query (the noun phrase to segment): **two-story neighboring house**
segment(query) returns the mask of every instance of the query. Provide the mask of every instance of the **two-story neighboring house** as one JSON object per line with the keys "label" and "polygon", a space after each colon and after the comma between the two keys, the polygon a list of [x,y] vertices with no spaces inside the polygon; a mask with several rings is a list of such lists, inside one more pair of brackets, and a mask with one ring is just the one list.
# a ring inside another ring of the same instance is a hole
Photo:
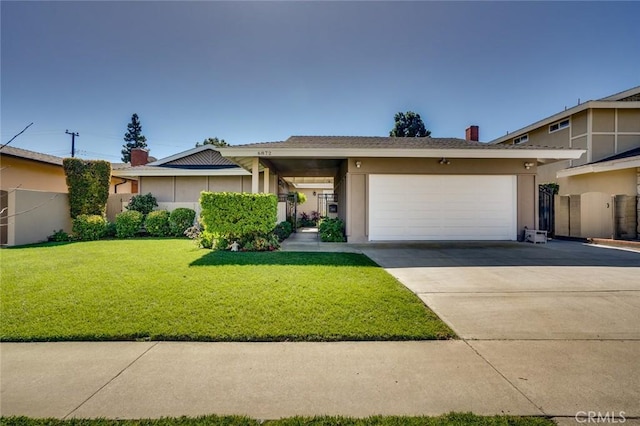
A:
{"label": "two-story neighboring house", "polygon": [[579,237],[609,237],[637,238],[640,231],[638,198],[640,194],[640,86],[601,99],[584,102],[490,142],[497,144],[530,145],[586,149],[586,153],[578,160],[568,160],[546,165],[540,163],[537,172],[537,184],[558,183],[560,198],[555,210],[555,234]]}

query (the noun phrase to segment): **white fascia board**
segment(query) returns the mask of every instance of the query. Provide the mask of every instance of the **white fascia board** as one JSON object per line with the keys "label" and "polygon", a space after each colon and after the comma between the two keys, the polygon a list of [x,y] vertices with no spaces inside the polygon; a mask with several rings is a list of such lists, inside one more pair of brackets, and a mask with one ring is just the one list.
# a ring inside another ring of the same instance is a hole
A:
{"label": "white fascia board", "polygon": [[159,166],[175,160],[183,158],[205,150],[216,150],[212,145],[208,144],[207,145],[203,145],[175,154],[171,156],[160,159],[154,162],[149,163],[146,165],[153,166]]}
{"label": "white fascia board", "polygon": [[613,171],[631,168],[640,168],[640,156],[630,157],[631,158],[610,161],[601,163],[591,164],[565,169],[561,170],[556,173],[557,178],[569,177],[574,176],[592,173],[597,173]]}
{"label": "white fascia board", "polygon": [[232,157],[235,161],[240,162],[242,157],[247,158],[257,157],[264,158],[315,158],[319,159],[326,158],[336,159],[359,158],[438,158],[503,159],[529,159],[533,158],[540,159],[577,159],[587,151],[578,149],[493,149],[489,148],[481,149],[458,149],[452,148],[430,149],[388,149],[372,148],[366,149],[286,148],[280,148],[253,150],[237,148],[226,148],[221,154],[226,157]]}
{"label": "white fascia board", "polygon": [[205,169],[186,169],[168,168],[169,167],[156,170],[144,169],[138,170],[134,169],[120,170],[116,170],[112,172],[112,176],[123,177],[157,176],[159,177],[170,176],[250,176],[251,174],[242,168],[209,170]]}
{"label": "white fascia board", "polygon": [[558,113],[527,126],[488,142],[490,144],[498,144],[512,139],[522,134],[531,132],[539,128],[561,120],[583,111],[591,108],[608,109],[640,109],[640,102],[598,101],[589,101]]}

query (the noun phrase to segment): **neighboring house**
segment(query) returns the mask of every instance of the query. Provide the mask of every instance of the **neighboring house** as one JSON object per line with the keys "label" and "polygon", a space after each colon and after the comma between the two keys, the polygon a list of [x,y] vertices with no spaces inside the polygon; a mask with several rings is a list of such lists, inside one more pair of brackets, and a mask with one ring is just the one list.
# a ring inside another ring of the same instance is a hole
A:
{"label": "neighboring house", "polygon": [[566,199],[559,204],[562,210],[556,212],[556,234],[580,237],[615,237],[636,238],[640,229],[640,205],[636,204],[640,191],[640,169],[637,162],[640,145],[640,86],[599,100],[589,101],[553,115],[495,140],[490,143],[496,144],[522,146],[532,145],[584,149],[586,153],[578,159],[539,165],[537,183],[558,183],[560,196],[573,197],[573,212],[569,212],[571,203]]}
{"label": "neighboring house", "polygon": [[[71,229],[67,194],[68,190],[63,165],[63,158],[10,146],[4,146],[0,151],[0,213],[0,245],[18,245],[43,241],[56,230],[62,229],[70,233]],[[112,178],[110,189],[112,193],[117,189],[122,193],[123,187],[131,188],[132,180],[128,179],[123,186],[124,179]]]}
{"label": "neighboring house", "polygon": [[[278,176],[278,181],[307,177],[332,179],[338,203],[338,216],[345,221],[348,241],[355,242],[395,240],[517,240],[525,228],[534,229],[537,222],[536,196],[537,192],[537,164],[563,160],[578,160],[585,151],[566,147],[541,147],[529,145],[490,145],[471,140],[447,138],[342,137],[294,136],[285,141],[215,148],[222,155],[250,173],[251,192],[270,192],[268,187],[261,190],[260,178],[263,174]],[[140,192],[146,191],[143,177]],[[175,184],[166,191],[177,192]]]}
{"label": "neighboring house", "polygon": [[[223,192],[251,192],[252,185],[251,174],[231,161],[221,156],[216,147],[209,145],[202,145],[169,157],[146,163],[147,150],[138,150],[132,151],[132,167],[115,169],[112,173],[116,177],[138,180],[138,194],[152,193],[156,197],[160,209],[166,209],[170,211],[178,207],[188,207],[200,212],[199,199],[201,191]],[[267,171],[267,183],[265,187],[264,172],[260,178],[260,185],[264,192],[278,193],[278,178],[274,175],[270,175]]]}

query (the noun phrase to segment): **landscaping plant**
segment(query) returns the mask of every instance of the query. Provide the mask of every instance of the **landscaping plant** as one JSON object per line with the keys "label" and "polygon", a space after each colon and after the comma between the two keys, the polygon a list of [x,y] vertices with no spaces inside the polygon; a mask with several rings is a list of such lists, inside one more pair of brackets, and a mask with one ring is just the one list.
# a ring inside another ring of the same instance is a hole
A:
{"label": "landscaping plant", "polygon": [[143,215],[140,211],[131,210],[120,213],[116,216],[116,234],[117,238],[130,238],[135,236],[139,231],[143,223]]}
{"label": "landscaping plant", "polygon": [[290,236],[293,231],[293,227],[291,223],[288,221],[284,221],[278,224],[277,224],[273,231],[277,238],[280,243]]}
{"label": "landscaping plant", "polygon": [[341,219],[337,218],[324,218],[320,221],[319,230],[318,230],[322,242],[345,242],[346,240],[344,223]]}
{"label": "landscaping plant", "polygon": [[150,193],[143,195],[137,195],[132,197],[127,206],[127,211],[137,211],[141,213],[145,216],[151,212],[155,208],[153,207],[158,207],[157,201],[155,197]]}
{"label": "landscaping plant", "polygon": [[72,229],[75,236],[78,240],[98,240],[104,236],[107,228],[107,221],[103,216],[97,215],[78,215],[73,221]]}
{"label": "landscaping plant", "polygon": [[169,221],[170,215],[168,211],[164,210],[151,211],[146,217],[145,222],[145,227],[149,235],[156,237],[165,237],[171,235]]}
{"label": "landscaping plant", "polygon": [[80,215],[98,215],[102,216],[105,214],[109,191],[111,170],[111,166],[109,162],[101,160],[92,161],[75,158],[65,158],[63,161],[63,167],[66,177],[66,181],[68,188],[68,192],[71,218],[73,219]]}
{"label": "landscaping plant", "polygon": [[185,235],[185,231],[192,226],[193,226],[195,218],[196,213],[193,209],[185,208],[177,208],[171,212],[169,219],[169,223],[171,235],[178,237],[182,237]]}

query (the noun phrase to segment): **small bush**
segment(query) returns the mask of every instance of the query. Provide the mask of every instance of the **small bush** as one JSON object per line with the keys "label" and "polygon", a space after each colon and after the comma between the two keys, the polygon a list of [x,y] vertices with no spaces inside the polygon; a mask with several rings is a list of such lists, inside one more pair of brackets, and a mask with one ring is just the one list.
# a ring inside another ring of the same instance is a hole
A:
{"label": "small bush", "polygon": [[280,243],[290,236],[293,231],[293,227],[290,222],[286,221],[284,221],[278,224],[277,224],[273,231],[277,238]]}
{"label": "small bush", "polygon": [[97,240],[104,236],[106,230],[107,222],[105,218],[99,215],[78,215],[73,221],[72,229],[76,238],[80,240]]}
{"label": "small bush", "polygon": [[127,210],[132,211],[137,211],[141,213],[146,216],[148,214],[152,211],[154,207],[158,207],[157,201],[155,197],[150,193],[143,195],[137,195],[132,197],[127,206]]}
{"label": "small bush", "polygon": [[341,219],[337,218],[325,218],[320,221],[319,232],[321,241],[326,242],[345,242],[346,240],[344,229],[344,223]]}
{"label": "small bush", "polygon": [[116,217],[116,236],[119,238],[127,238],[134,237],[138,233],[143,222],[143,215],[140,211],[131,210],[120,213]]}
{"label": "small bush", "polygon": [[160,210],[156,211],[153,211],[148,214],[145,220],[145,227],[147,231],[151,236],[158,237],[165,237],[170,235],[169,219],[170,215],[168,211],[164,210]]}
{"label": "small bush", "polygon": [[185,235],[185,231],[193,225],[195,218],[196,214],[194,210],[187,208],[177,208],[171,212],[169,219],[169,223],[171,235],[178,237],[181,237]]}
{"label": "small bush", "polygon": [[57,231],[54,230],[54,233],[50,236],[48,237],[48,241],[53,242],[65,242],[72,241],[72,237],[63,230],[61,229]]}
{"label": "small bush", "polygon": [[240,246],[242,251],[272,251],[277,250],[280,246],[277,236],[273,233],[268,234],[256,234],[244,237],[238,242]]}
{"label": "small bush", "polygon": [[297,204],[304,204],[307,200],[307,195],[301,192],[297,192],[296,194],[297,200]]}

